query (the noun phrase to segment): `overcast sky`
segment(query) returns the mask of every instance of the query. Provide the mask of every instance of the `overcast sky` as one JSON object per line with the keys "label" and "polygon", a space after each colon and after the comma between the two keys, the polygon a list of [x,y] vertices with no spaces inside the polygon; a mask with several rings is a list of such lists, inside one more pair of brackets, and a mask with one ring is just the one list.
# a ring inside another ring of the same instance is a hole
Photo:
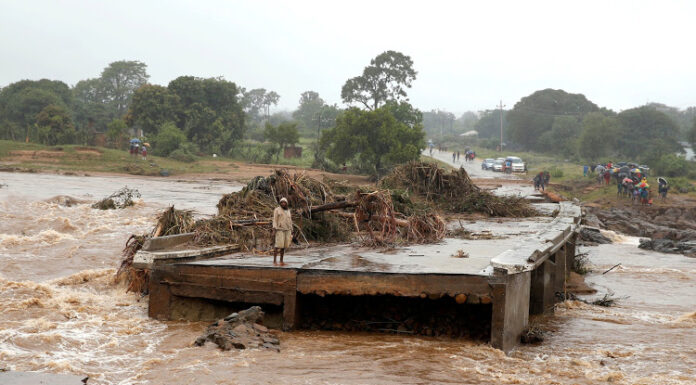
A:
{"label": "overcast sky", "polygon": [[277,109],[295,109],[301,91],[316,90],[327,102],[340,104],[340,90],[346,79],[360,74],[371,58],[386,50],[397,50],[412,57],[418,76],[409,94],[412,103],[422,110],[443,109],[459,113],[494,108],[501,98],[509,108],[521,98],[539,89],[554,88],[584,94],[598,105],[620,110],[655,101],[682,108],[696,105],[696,51],[693,40],[696,35],[696,2],[680,1],[383,1],[379,0],[363,1],[112,1],[0,0],[0,87],[21,79],[57,78],[71,85],[82,79],[96,77],[107,64],[120,59],[146,62],[152,83],[165,85],[179,75],[221,76],[247,88],[266,88],[282,95]]}

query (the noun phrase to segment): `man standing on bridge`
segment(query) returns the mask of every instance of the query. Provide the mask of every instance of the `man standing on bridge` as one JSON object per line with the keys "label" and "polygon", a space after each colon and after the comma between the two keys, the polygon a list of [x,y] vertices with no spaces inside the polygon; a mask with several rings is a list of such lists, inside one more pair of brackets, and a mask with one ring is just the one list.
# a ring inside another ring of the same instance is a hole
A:
{"label": "man standing on bridge", "polygon": [[280,265],[284,265],[283,260],[285,249],[288,248],[292,239],[292,230],[293,226],[290,209],[288,207],[288,200],[284,197],[279,202],[280,206],[275,208],[273,214],[273,232],[275,240],[274,255],[274,266],[276,263],[276,259],[279,252],[280,252]]}

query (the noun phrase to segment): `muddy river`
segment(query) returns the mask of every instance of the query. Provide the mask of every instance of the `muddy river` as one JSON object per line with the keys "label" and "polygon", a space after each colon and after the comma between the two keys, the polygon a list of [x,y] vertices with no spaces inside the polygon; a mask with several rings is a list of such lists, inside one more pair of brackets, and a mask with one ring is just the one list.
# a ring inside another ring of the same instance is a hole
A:
{"label": "muddy river", "polygon": [[[637,239],[614,234],[616,244],[585,248],[595,269],[586,279],[603,294],[610,292],[621,298],[615,307],[603,308],[572,301],[559,304],[554,317],[533,320],[549,332],[543,345],[519,347],[509,357],[479,341],[458,340],[395,335],[316,332],[281,333],[281,353],[254,350],[221,352],[209,344],[202,348],[190,345],[206,326],[200,323],[154,321],[147,317],[147,301],[112,283],[124,242],[130,234],[149,231],[157,212],[168,205],[196,210],[201,215],[213,213],[220,194],[240,188],[232,184],[213,181],[183,181],[118,177],[85,177],[2,173],[0,193],[0,368],[25,371],[44,371],[90,375],[90,384],[342,384],[593,384],[607,382],[622,384],[696,384],[696,259],[638,250]],[[88,204],[126,185],[140,189],[143,198],[135,206],[124,210],[101,211],[92,209]],[[65,206],[63,194],[89,203]],[[603,272],[619,262],[621,266],[603,276]]]}

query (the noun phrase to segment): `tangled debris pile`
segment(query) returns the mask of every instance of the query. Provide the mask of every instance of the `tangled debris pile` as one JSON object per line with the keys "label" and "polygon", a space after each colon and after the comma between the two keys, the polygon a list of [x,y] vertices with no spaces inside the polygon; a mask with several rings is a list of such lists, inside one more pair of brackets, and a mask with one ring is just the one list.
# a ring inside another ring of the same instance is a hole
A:
{"label": "tangled debris pile", "polygon": [[115,282],[125,282],[127,286],[127,291],[146,294],[148,289],[149,271],[145,270],[134,269],[132,266],[135,254],[142,248],[147,237],[144,235],[131,235],[126,242],[126,244],[122,253],[122,261],[116,274]]}
{"label": "tangled debris pile", "polygon": [[[433,164],[413,162],[398,167],[381,182],[382,189],[369,191],[331,181],[331,186],[301,173],[290,174],[287,170],[277,170],[268,177],[257,176],[240,191],[224,195],[217,204],[217,216],[195,220],[191,212],[170,207],[158,216],[156,227],[147,236],[154,237],[187,233],[193,233],[192,243],[196,246],[207,246],[237,244],[241,250],[267,254],[272,248],[272,212],[282,197],[288,198],[292,211],[294,227],[293,242],[306,244],[357,241],[364,245],[376,247],[438,242],[447,235],[446,222],[438,212],[482,212],[495,216],[530,216],[539,214],[522,198],[498,197],[475,186],[464,169],[447,172]],[[130,290],[144,292],[147,281],[142,272],[132,272],[133,255],[142,247],[145,236],[130,238],[125,247],[119,277],[127,281]],[[413,202],[409,194],[414,194],[419,201]]]}
{"label": "tangled debris pile", "polygon": [[136,189],[131,189],[126,186],[114,193],[93,204],[91,208],[103,210],[116,209],[121,209],[135,205],[134,204],[133,198],[140,198],[141,196],[140,192]]}
{"label": "tangled debris pile", "polygon": [[476,212],[484,213],[491,216],[520,217],[527,217],[540,215],[525,198],[519,197],[497,196],[488,191],[482,190],[472,182],[466,171],[462,168],[453,170],[448,173],[442,168],[433,163],[417,162],[413,161],[397,167],[386,177],[382,181],[383,186],[387,188],[402,188],[414,193],[433,203],[442,210],[455,213]]}
{"label": "tangled debris pile", "polygon": [[188,233],[192,231],[195,223],[192,212],[187,210],[177,210],[172,206],[171,206],[159,215],[157,219],[157,224],[150,236],[154,237],[172,235]]}

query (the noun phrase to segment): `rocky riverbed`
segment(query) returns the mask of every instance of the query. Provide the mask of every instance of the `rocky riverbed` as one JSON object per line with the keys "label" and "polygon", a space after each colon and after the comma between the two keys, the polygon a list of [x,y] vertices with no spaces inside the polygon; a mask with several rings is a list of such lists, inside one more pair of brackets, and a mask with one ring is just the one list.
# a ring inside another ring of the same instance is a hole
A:
{"label": "rocky riverbed", "polygon": [[[696,258],[696,207],[671,207],[667,206],[651,207],[632,207],[627,207],[604,209],[593,207],[586,207],[585,225],[605,229],[643,238],[640,243],[639,248],[669,253],[677,253]],[[583,232],[583,238],[587,237],[588,241],[601,244],[601,238],[593,239],[594,234],[590,232]]]}

